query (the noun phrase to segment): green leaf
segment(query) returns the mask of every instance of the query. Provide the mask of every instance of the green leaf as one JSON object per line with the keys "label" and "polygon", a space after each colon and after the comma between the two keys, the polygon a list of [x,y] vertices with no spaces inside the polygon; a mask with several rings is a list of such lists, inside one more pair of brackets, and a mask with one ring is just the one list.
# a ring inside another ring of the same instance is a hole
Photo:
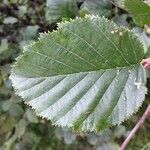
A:
{"label": "green leaf", "polygon": [[96,15],[103,16],[107,17],[111,15],[111,8],[112,6],[109,0],[91,0],[93,1],[89,0],[85,0],[83,4],[81,5],[80,16],[84,16],[86,14],[91,14]]}
{"label": "green leaf", "polygon": [[74,18],[77,14],[77,5],[75,0],[47,0],[46,3],[46,20],[50,23],[51,23],[55,22],[60,21],[64,18],[68,19],[70,18]]}
{"label": "green leaf", "polygon": [[134,27],[136,28],[133,28],[134,35],[135,33],[136,35],[143,44],[145,56],[147,59],[150,55],[149,55],[150,41],[150,36],[148,36],[144,30],[144,29],[138,27]]}
{"label": "green leaf", "polygon": [[22,38],[27,41],[27,40],[36,39],[37,35],[38,35],[38,31],[39,27],[38,25],[33,25],[35,26],[28,26],[24,28],[21,30],[20,31]]}
{"label": "green leaf", "polygon": [[19,11],[18,9],[18,15],[19,17],[23,17],[27,12],[27,7],[23,5],[18,7]]}
{"label": "green leaf", "polygon": [[146,24],[150,24],[150,6],[146,3],[142,1],[144,0],[125,0],[125,6],[126,8],[132,16],[134,21],[137,25],[142,26]]}
{"label": "green leaf", "polygon": [[39,41],[27,47],[22,56],[18,58],[16,63],[12,70],[11,79],[16,90],[16,93],[22,97],[28,105],[35,109],[38,115],[51,120],[54,125],[71,127],[75,130],[91,131],[95,130],[98,131],[110,126],[120,123],[131,116],[141,105],[144,99],[146,91],[147,91],[145,86],[146,82],[145,71],[143,67],[140,63],[144,54],[142,45],[132,33],[132,32],[125,28],[120,28],[115,24],[105,18],[90,16],[90,15],[82,19],[80,18],[64,23],[58,24],[58,30],[53,32],[54,33],[41,34]]}
{"label": "green leaf", "polygon": [[130,25],[127,20],[127,16],[128,18],[127,14],[122,14],[124,15],[117,15],[114,19],[113,21],[118,25],[124,27],[130,27]]}
{"label": "green leaf", "polygon": [[3,21],[4,24],[13,24],[19,21],[18,20],[18,19],[14,17],[10,17],[12,16],[5,18]]}

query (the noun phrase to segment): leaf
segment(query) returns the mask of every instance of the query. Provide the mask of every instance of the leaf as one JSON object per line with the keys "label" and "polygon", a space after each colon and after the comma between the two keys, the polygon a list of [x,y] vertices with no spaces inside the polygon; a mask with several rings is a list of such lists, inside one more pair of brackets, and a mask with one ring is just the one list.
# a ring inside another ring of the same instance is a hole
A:
{"label": "leaf", "polygon": [[117,15],[114,19],[113,21],[118,25],[124,27],[130,27],[130,25],[127,20],[127,16],[128,18],[127,14],[122,14],[124,15]]}
{"label": "leaf", "polygon": [[19,17],[23,17],[27,12],[27,7],[23,5],[22,5],[18,7],[19,11],[18,10],[18,15]]}
{"label": "leaf", "polygon": [[38,115],[51,120],[53,124],[65,127],[71,127],[75,130],[92,131],[98,131],[119,123],[130,117],[141,105],[144,99],[146,91],[147,91],[145,86],[146,82],[145,71],[143,67],[140,63],[144,54],[142,45],[135,36],[133,36],[132,32],[125,28],[120,28],[115,24],[105,18],[97,17],[90,15],[82,19],[80,18],[64,23],[58,24],[58,30],[53,32],[54,33],[41,34],[39,41],[27,47],[22,56],[17,59],[17,62],[13,68],[12,73],[10,77],[16,90],[16,93],[22,97],[28,105],[35,109]]}
{"label": "leaf", "polygon": [[28,26],[24,28],[21,30],[20,31],[22,38],[27,41],[27,40],[36,39],[37,35],[38,35],[38,31],[39,27],[38,25],[33,25],[35,26]]}
{"label": "leaf", "polygon": [[49,23],[53,23],[59,21],[60,21],[64,18],[68,19],[70,18],[74,18],[77,14],[77,5],[75,0],[47,0],[46,3],[47,8],[46,9],[46,19]]}
{"label": "leaf", "polygon": [[4,24],[13,24],[19,21],[18,20],[18,19],[14,17],[10,17],[12,16],[5,18],[3,21]]}
{"label": "leaf", "polygon": [[134,34],[136,34],[136,35],[139,39],[139,41],[140,39],[143,44],[144,50],[144,51],[146,58],[147,58],[150,56],[146,54],[148,54],[148,50],[150,46],[150,36],[147,35],[145,31],[141,28],[137,27],[136,27],[134,28],[133,29]]}
{"label": "leaf", "polygon": [[134,28],[133,29],[134,34],[139,38],[139,39],[142,43],[144,48],[145,58],[149,58],[150,56],[150,36],[148,36],[144,30],[138,27],[136,27]]}
{"label": "leaf", "polygon": [[96,0],[90,1],[92,0],[85,0],[83,4],[81,5],[80,16],[85,16],[85,14],[91,14],[96,15],[103,16],[107,17],[111,15],[111,8],[112,6],[109,0]]}
{"label": "leaf", "polygon": [[125,0],[125,6],[126,8],[132,16],[134,21],[137,25],[142,26],[146,24],[150,24],[150,6],[146,3],[141,0]]}

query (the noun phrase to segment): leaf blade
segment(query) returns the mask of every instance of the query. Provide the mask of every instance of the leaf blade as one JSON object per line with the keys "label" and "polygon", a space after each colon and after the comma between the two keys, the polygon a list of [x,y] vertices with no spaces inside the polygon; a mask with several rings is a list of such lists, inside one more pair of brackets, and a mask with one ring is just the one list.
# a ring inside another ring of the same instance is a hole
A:
{"label": "leaf blade", "polygon": [[128,1],[130,0],[125,0],[125,6],[126,8],[132,16],[135,23],[140,26],[144,26],[146,24],[150,24],[150,7],[147,3],[142,1],[143,0],[134,0]]}
{"label": "leaf blade", "polygon": [[[51,120],[53,124],[61,126],[67,126],[79,131],[98,131],[110,126],[121,123],[125,119],[129,117],[140,106],[144,99],[146,91],[145,71],[140,62],[143,56],[143,50],[142,46],[135,36],[133,36],[131,32],[124,28],[119,28],[113,23],[104,18],[92,16],[88,16],[83,19],[72,20],[70,23],[63,23],[59,24],[59,30],[54,32],[42,35],[39,41],[27,48],[22,57],[19,58],[13,69],[11,77],[13,84],[17,91],[17,94],[21,96],[25,101],[28,104],[34,108],[38,115]],[[125,108],[121,110],[121,106],[125,106]],[[88,26],[88,30],[83,27]]]}

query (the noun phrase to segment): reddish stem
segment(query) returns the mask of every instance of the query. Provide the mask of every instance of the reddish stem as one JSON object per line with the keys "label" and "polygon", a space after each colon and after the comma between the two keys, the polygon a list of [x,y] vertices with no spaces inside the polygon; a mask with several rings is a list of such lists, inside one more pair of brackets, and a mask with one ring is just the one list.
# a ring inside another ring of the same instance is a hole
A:
{"label": "reddish stem", "polygon": [[143,59],[141,63],[143,64],[145,69],[150,69],[150,58],[146,58],[148,59]]}
{"label": "reddish stem", "polygon": [[125,150],[125,149],[127,145],[130,141],[141,126],[142,126],[146,119],[147,118],[150,116],[150,105],[148,105],[148,106],[142,117],[141,117],[135,126],[130,133],[121,146],[119,150]]}

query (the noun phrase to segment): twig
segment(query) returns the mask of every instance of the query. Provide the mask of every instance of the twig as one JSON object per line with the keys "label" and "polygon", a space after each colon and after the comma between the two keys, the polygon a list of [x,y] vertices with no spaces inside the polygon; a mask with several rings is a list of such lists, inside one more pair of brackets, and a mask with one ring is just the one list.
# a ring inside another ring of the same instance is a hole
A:
{"label": "twig", "polygon": [[142,125],[148,117],[150,114],[150,105],[148,105],[148,106],[142,117],[141,117],[135,126],[130,133],[121,146],[119,150],[125,150],[125,149],[127,145],[133,137],[134,135]]}
{"label": "twig", "polygon": [[141,62],[143,65],[145,69],[150,69],[150,58],[145,58],[147,59],[143,59]]}

